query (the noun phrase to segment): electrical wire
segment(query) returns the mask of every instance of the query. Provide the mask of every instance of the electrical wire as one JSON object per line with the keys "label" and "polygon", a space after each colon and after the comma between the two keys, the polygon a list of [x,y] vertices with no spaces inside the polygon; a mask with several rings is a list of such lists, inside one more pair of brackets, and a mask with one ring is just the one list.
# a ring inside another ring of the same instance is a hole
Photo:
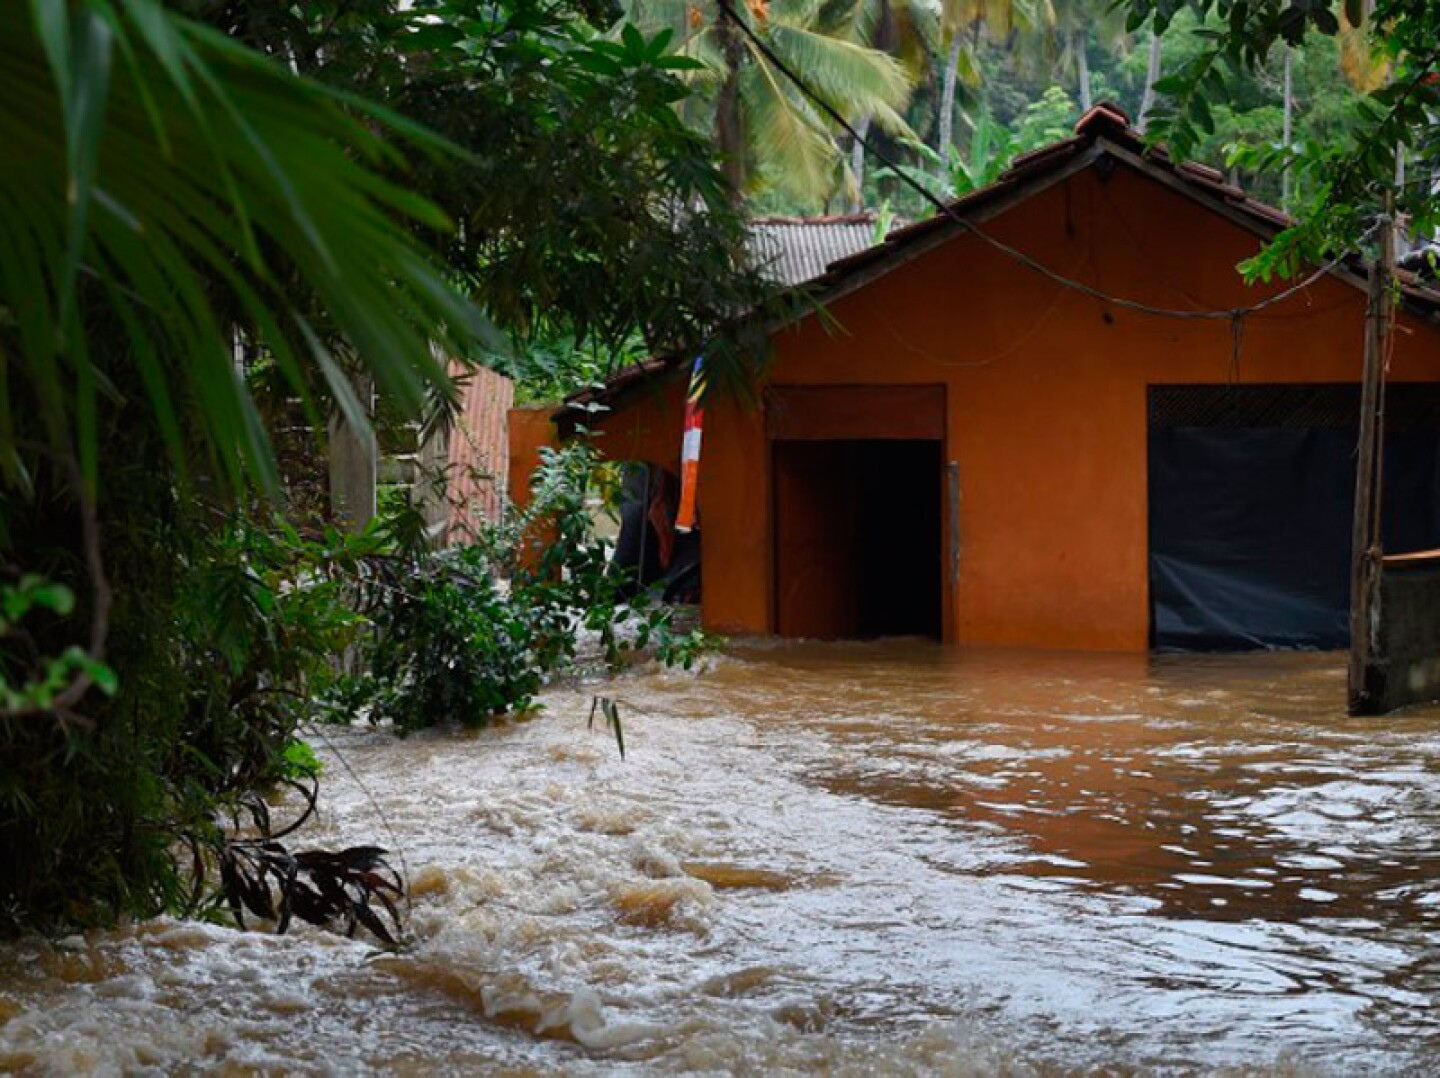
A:
{"label": "electrical wire", "polygon": [[716,0],[720,13],[739,29],[762,56],[810,101],[861,145],[877,160],[890,169],[899,180],[918,194],[941,214],[958,224],[980,240],[1024,267],[1066,288],[1115,307],[1153,316],[1184,320],[1230,321],[1236,325],[1244,318],[1278,304],[1307,289],[1335,269],[1346,258],[1342,253],[1296,284],[1251,305],[1215,310],[1187,310],[1157,307],[1136,300],[1111,295],[1082,281],[1064,275],[987,232],[906,173],[898,164],[878,149],[828,102],[811,88],[735,11],[730,0]]}

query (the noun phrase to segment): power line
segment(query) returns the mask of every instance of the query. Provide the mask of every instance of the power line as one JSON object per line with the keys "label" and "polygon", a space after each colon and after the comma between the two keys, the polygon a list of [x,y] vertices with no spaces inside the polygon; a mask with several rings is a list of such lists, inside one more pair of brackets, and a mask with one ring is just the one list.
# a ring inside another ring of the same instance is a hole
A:
{"label": "power line", "polygon": [[[1086,283],[1056,271],[985,231],[913,178],[896,162],[879,150],[827,101],[814,91],[735,11],[730,0],[716,0],[720,12],[734,24],[764,58],[829,118],[845,131],[904,183],[942,214],[993,248],[1030,270],[1066,288],[1113,306],[1155,316],[1186,320],[1230,321],[1237,325],[1244,318],[1282,302],[1305,290],[1336,268],[1346,257],[1341,254],[1295,285],[1252,305],[1218,310],[1186,310],[1156,307],[1136,300],[1111,295]],[[1237,350],[1239,334],[1234,334]]]}

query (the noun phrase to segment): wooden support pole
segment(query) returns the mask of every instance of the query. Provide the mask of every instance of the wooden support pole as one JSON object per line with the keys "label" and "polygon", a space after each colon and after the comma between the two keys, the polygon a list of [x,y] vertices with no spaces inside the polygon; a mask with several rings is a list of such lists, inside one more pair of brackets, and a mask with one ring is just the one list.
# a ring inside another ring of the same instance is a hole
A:
{"label": "wooden support pole", "polygon": [[[328,463],[331,510],[338,523],[352,533],[362,532],[376,515],[379,454],[374,430],[356,430],[336,411],[330,420],[328,433],[329,447]],[[367,381],[363,380],[356,387],[356,394],[373,415],[372,390]]]}
{"label": "wooden support pole", "polygon": [[1348,673],[1348,701],[1350,714],[1372,714],[1382,705],[1372,681],[1379,613],[1379,590],[1382,549],[1380,523],[1383,498],[1382,474],[1384,426],[1384,370],[1389,332],[1390,288],[1395,256],[1393,198],[1387,196],[1385,213],[1381,225],[1379,257],[1371,267],[1367,306],[1358,451],[1352,535],[1350,630],[1351,640]]}

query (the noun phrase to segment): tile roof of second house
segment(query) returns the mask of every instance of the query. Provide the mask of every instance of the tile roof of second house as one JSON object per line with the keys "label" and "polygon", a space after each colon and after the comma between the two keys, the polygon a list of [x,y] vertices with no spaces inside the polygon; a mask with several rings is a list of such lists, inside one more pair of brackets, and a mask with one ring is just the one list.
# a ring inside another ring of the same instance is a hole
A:
{"label": "tile roof of second house", "polygon": [[799,285],[824,275],[830,264],[856,254],[880,242],[877,232],[878,214],[865,212],[853,214],[811,218],[774,216],[755,218],[749,225],[751,255],[760,273],[767,279],[782,287]]}

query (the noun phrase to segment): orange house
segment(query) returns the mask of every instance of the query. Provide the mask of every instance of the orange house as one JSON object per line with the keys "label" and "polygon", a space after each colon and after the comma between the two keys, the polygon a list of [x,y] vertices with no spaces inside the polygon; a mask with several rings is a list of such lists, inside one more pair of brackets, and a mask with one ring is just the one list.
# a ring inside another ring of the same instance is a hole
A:
{"label": "orange house", "polygon": [[[1073,138],[1022,157],[998,182],[836,264],[811,285],[826,315],[809,314],[773,331],[773,358],[753,398],[708,401],[699,487],[704,624],[723,633],[840,637],[919,633],[961,644],[1137,651],[1152,646],[1341,645],[1366,297],[1358,260],[1339,264],[1304,284],[1245,285],[1235,267],[1287,223],[1283,214],[1249,199],[1214,170],[1147,152],[1122,115],[1103,105],[1082,118]],[[1394,467],[1387,549],[1440,545],[1440,294],[1407,280],[1389,370]],[[554,415],[562,434],[583,422],[608,455],[678,470],[687,356],[630,370],[600,390],[577,395]]]}

